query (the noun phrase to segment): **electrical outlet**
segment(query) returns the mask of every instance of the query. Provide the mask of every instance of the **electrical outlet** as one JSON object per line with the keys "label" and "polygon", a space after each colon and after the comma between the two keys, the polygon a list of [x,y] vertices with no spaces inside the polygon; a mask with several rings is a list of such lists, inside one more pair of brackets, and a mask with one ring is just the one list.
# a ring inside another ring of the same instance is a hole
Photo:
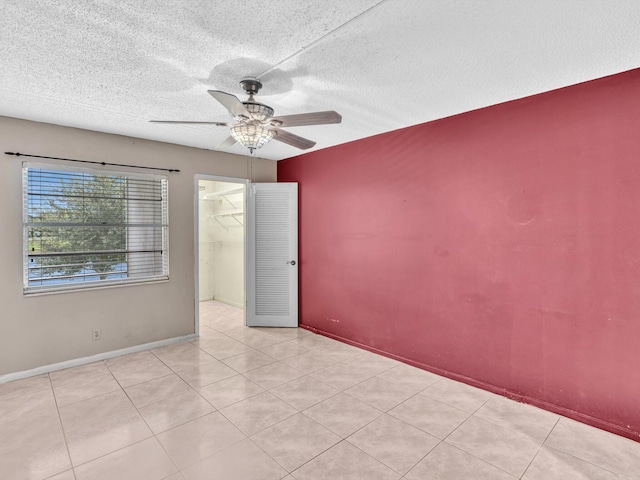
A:
{"label": "electrical outlet", "polygon": [[92,340],[100,340],[101,338],[101,330],[99,329],[93,329],[92,332]]}

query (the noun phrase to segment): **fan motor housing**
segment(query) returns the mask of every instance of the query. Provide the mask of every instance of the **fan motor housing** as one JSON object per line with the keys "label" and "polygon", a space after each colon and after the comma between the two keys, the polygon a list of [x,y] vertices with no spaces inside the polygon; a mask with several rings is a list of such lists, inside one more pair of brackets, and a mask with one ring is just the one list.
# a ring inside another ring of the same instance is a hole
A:
{"label": "fan motor housing", "polygon": [[244,90],[246,94],[251,96],[257,94],[262,87],[262,83],[258,78],[254,77],[244,77],[240,82],[240,84]]}

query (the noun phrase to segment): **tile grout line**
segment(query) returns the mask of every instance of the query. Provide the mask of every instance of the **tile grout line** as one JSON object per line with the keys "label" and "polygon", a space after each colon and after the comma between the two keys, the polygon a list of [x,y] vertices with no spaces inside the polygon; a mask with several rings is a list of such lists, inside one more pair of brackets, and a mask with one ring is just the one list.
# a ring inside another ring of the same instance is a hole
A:
{"label": "tile grout line", "polygon": [[[337,392],[307,407],[303,410],[299,410],[301,414],[305,410],[311,408],[316,405],[332,398],[342,392],[338,391]],[[269,390],[271,392],[271,391],[289,384],[304,378],[310,376],[308,373],[302,376],[280,385]],[[294,408],[298,409],[285,399],[280,397],[274,393],[272,394],[276,397]],[[321,381],[311,377],[318,382],[322,384],[331,388],[335,388]]]}
{"label": "tile grout line", "polygon": [[[74,474],[75,477],[75,468],[86,465],[97,460],[105,457],[111,454],[132,446],[147,440],[153,437],[148,437],[141,440],[137,441],[125,446],[119,448],[112,451],[99,456],[86,462],[80,464],[76,466],[72,462]],[[107,364],[106,366],[106,362],[102,361],[113,377],[116,382],[117,382],[119,387],[129,400],[136,411],[144,421],[142,417],[124,389],[120,384],[111,371],[111,370]],[[92,397],[86,400],[96,398],[101,395],[97,395],[99,396]],[[102,395],[106,395],[114,392],[108,392]],[[66,439],[66,432],[63,426],[63,431],[65,431],[65,441]],[[149,429],[153,436],[153,431],[149,428]],[[115,416],[121,416],[120,414]]]}
{"label": "tile grout line", "polygon": [[[252,436],[247,436],[245,440],[249,440],[250,441],[268,457],[274,462],[282,468],[286,473],[282,478],[284,478],[289,475],[291,474],[291,472],[281,464],[267,452],[257,443],[250,437]],[[233,445],[237,445],[237,442],[236,444]],[[290,418],[292,417],[287,417]]]}
{"label": "tile grout line", "polygon": [[560,416],[554,424],[539,447],[535,454],[519,478],[522,478],[527,472],[537,457],[544,446],[546,442],[551,435],[553,431],[556,427],[560,420]]}
{"label": "tile grout line", "polygon": [[427,457],[437,448],[442,444],[445,443],[444,440],[442,440],[434,436],[434,438],[436,438],[439,440],[437,444],[423,456],[414,464],[410,467],[408,471],[402,476],[403,479],[420,463]]}
{"label": "tile grout line", "polygon": [[[345,391],[339,390],[331,396],[315,404],[308,407],[304,410],[300,410],[283,399],[272,393],[272,389],[273,390],[287,384],[308,376],[312,378],[310,373],[301,376],[297,378],[276,386],[270,389],[264,389],[264,391],[259,393],[269,393],[275,398],[285,403],[293,408],[297,412],[285,418],[284,418],[269,426],[251,435],[246,437],[246,438],[250,440],[255,444],[270,458],[277,464],[281,466],[287,473],[289,475],[293,476],[293,471],[297,470],[303,466],[335,446],[340,443],[346,440],[335,432],[315,420],[304,413],[305,410],[336,396]],[[326,449],[316,455],[302,464],[292,471],[287,470],[286,467],[281,464],[267,452],[263,449],[254,441],[253,441],[252,437],[277,425],[286,421],[299,414],[303,415],[307,418],[321,426],[323,428],[337,436],[340,440]],[[230,422],[244,434],[240,428],[220,410],[218,411]],[[252,396],[234,403],[228,406],[234,405],[243,401],[259,395],[257,394]],[[287,364],[285,364],[303,373],[303,371],[296,368]],[[319,382],[329,386],[331,386],[321,381]],[[277,362],[281,362],[281,360],[276,360]],[[249,381],[253,381],[246,377]],[[239,374],[242,375],[244,378],[244,374]],[[340,363],[339,361],[335,363]],[[257,368],[262,368],[261,366]],[[380,464],[381,463],[376,459]],[[380,417],[378,416],[376,419]]]}
{"label": "tile grout line", "polygon": [[[264,389],[262,391],[257,393],[233,402],[221,408],[219,408],[214,405],[205,397],[200,394],[214,409],[219,412],[223,409],[254,397],[268,391]],[[202,388],[208,387],[215,384],[234,378],[238,376],[243,376],[241,373],[232,377],[227,378],[206,386]],[[256,385],[259,386],[249,379],[245,378],[246,380],[250,381]]]}
{"label": "tile grout line", "polygon": [[[205,398],[191,385],[182,379],[179,374],[165,363],[162,359],[157,356],[153,351],[149,351],[153,355],[170,370],[175,375],[179,378],[195,393],[214,409],[213,411],[188,420],[178,425],[176,425],[162,432],[157,433],[152,429],[144,415],[140,412],[140,408],[144,408],[181,395],[182,394],[174,395],[141,407],[136,406],[125,391],[125,393],[140,416],[148,427],[151,432],[153,437],[158,443],[176,468],[176,472],[183,476],[183,469],[180,468],[173,457],[172,457],[158,437],[159,435],[180,427],[192,421],[197,420],[213,413],[220,413],[218,409]],[[167,375],[159,378],[164,378],[172,374]],[[158,380],[156,378],[148,381]],[[148,382],[142,382],[138,385]],[[197,345],[196,348],[200,348]],[[170,474],[170,476],[175,474]]]}
{"label": "tile grout line", "polygon": [[[596,464],[590,461],[577,456],[571,453],[566,452],[555,447],[547,446],[543,443],[543,447],[556,451],[580,461],[612,474],[620,477],[625,480],[634,480],[634,479],[625,475],[618,473],[607,468],[601,465]],[[562,418],[568,418],[560,416],[560,418],[554,427],[559,423]],[[550,432],[545,441],[550,437],[552,432]]]}
{"label": "tile grout line", "polygon": [[47,374],[51,387],[52,392],[56,406],[56,410],[58,415],[58,419],[60,423],[60,427],[62,431],[69,462],[71,466],[71,470],[74,478],[77,478],[75,472],[75,466],[72,460],[68,443],[66,431],[62,422],[60,411],[58,404],[56,395],[55,390],[49,374]]}
{"label": "tile grout line", "polygon": [[[402,474],[396,470],[379,459],[370,454],[348,440],[349,436],[342,441],[348,442],[347,443],[360,451],[382,465],[386,467],[393,472],[401,476],[401,480],[413,467],[413,466],[404,474]],[[429,454],[434,449],[437,447],[435,447],[429,451]],[[424,456],[427,457],[428,453]],[[369,422],[372,423],[374,422]],[[354,434],[356,433],[355,431]]]}
{"label": "tile grout line", "polygon": [[[371,457],[391,470],[397,473],[403,477],[424,458],[439,445],[443,441],[433,435],[418,428],[406,422],[391,415],[387,411],[382,414],[355,431],[348,436],[342,439],[352,445]],[[438,440],[438,443],[431,449],[412,466],[405,474],[401,474],[389,465],[378,459],[369,454],[353,443],[348,439],[385,415],[389,415],[390,417],[418,430]]]}
{"label": "tile grout line", "polygon": [[394,472],[397,473],[397,472],[379,460],[374,457],[363,451],[355,445],[350,442],[348,442],[347,438],[343,438],[336,434],[340,439],[339,441],[332,445],[313,457],[294,469],[294,470],[287,473],[293,476],[293,472],[297,471],[331,449],[345,442],[357,449],[372,459],[388,468]]}
{"label": "tile grout line", "polygon": [[[358,447],[349,441],[348,438],[377,420],[387,413],[388,416],[388,411],[381,410],[381,409],[370,404],[351,395],[345,390],[347,390],[377,377],[381,374],[386,372],[402,364],[400,361],[398,365],[393,365],[387,368],[382,370],[375,374],[361,381],[342,390],[338,389],[336,393],[308,407],[304,410],[299,410],[298,413],[303,415],[339,437],[340,441],[333,445],[329,447],[320,453],[296,468],[296,470],[300,468],[313,460],[323,453],[341,443],[345,441],[356,448],[361,451],[369,457],[374,459],[377,462],[383,465],[399,475],[402,475],[391,467],[380,460],[367,453],[363,451]],[[349,397],[381,412],[381,415],[379,415],[375,418],[363,425],[353,432],[348,435],[347,437],[343,437],[328,427],[308,416],[305,411],[312,407],[329,400],[342,393]],[[274,387],[267,391],[271,392],[271,390],[295,381],[306,376],[310,377],[319,382],[334,388],[336,388],[319,380],[315,378],[312,374],[323,369],[320,369],[315,372],[308,373],[302,377],[299,377],[284,384]],[[429,388],[440,381],[440,378],[437,381],[425,387],[390,409],[389,411],[399,405],[421,393],[425,390]],[[349,358],[344,360],[340,360],[336,361],[333,365],[342,364],[352,367],[357,368],[357,367],[346,362],[353,360],[356,356],[360,355],[360,351]],[[420,431],[437,439],[433,435],[405,422],[390,415],[393,418]],[[291,418],[291,416],[261,430],[261,432],[268,429],[274,426]],[[320,347],[309,351],[313,352],[320,350]],[[288,404],[285,399],[281,399],[283,401]],[[442,442],[439,438],[439,442],[436,446]],[[260,432],[256,432],[255,436]],[[419,463],[422,459],[415,463]],[[288,473],[292,475],[292,471]],[[332,365],[325,367],[328,368]],[[278,398],[277,395],[273,395]],[[430,452],[433,450],[431,448]],[[276,462],[278,461],[274,459]],[[411,468],[413,468],[414,464]]]}
{"label": "tile grout line", "polygon": [[[250,437],[270,428],[296,415],[301,412],[291,405],[287,404],[297,412],[284,418],[271,425],[260,430],[250,435],[248,435],[232,420],[225,415],[222,411],[224,409],[218,410],[221,415],[243,434],[246,438],[250,438]],[[239,401],[234,404],[235,405],[265,393],[268,393],[278,400],[283,401],[266,389],[260,393]],[[224,407],[225,410],[227,408],[233,405],[230,405],[228,407]]]}
{"label": "tile grout line", "polygon": [[[400,478],[404,478],[410,471],[444,441],[440,439],[434,435],[420,428],[410,424],[401,419],[394,416],[389,413],[392,410],[420,394],[426,390],[440,381],[440,379],[432,384],[417,392],[403,401],[386,411],[383,411],[383,414],[377,417],[370,422],[355,431],[347,437],[343,439],[360,450],[362,450],[354,444],[347,439],[354,435],[358,432],[366,427],[380,418],[384,415],[389,415],[390,417],[418,430],[438,440],[438,443],[431,449],[413,465],[411,467],[405,474],[401,474],[391,467],[380,460],[376,459],[377,461],[386,466],[403,477]],[[365,403],[373,408],[378,408],[365,402]],[[349,395],[346,391],[342,392]]]}
{"label": "tile grout line", "polygon": [[74,466],[74,470],[78,468],[78,467],[82,467],[98,460],[106,457],[110,455],[146,441],[154,437],[155,436],[152,436],[139,440],[128,445],[118,448],[110,452],[101,455],[95,458],[80,464],[76,466]]}
{"label": "tile grout line", "polygon": [[[431,453],[439,446],[444,443],[444,439],[441,439],[430,433],[397,417],[389,413],[392,410],[421,394],[426,390],[440,381],[442,379],[438,379],[432,384],[426,387],[415,394],[409,398],[392,408],[386,413],[391,417],[417,429],[422,432],[427,434],[438,440],[438,443],[414,464],[410,468],[401,478],[404,479],[411,471],[417,465],[421,462]],[[431,399],[448,406],[448,405],[438,401],[439,400]]]}
{"label": "tile grout line", "polygon": [[[432,386],[439,382],[439,380],[411,395],[393,407],[383,413],[387,413],[406,402],[421,394]],[[354,396],[348,393],[347,390],[353,388],[374,378],[378,378],[378,374],[369,378],[342,391],[343,393],[363,402],[372,407],[377,408],[373,405],[369,404],[366,400],[361,400]],[[396,383],[387,381],[387,382],[392,384],[397,385]],[[445,403],[441,402],[435,399],[431,400],[437,401],[444,404]],[[452,408],[456,408],[449,405],[445,404],[446,405]],[[385,380],[384,377],[380,379]],[[380,372],[383,373],[385,372]],[[427,397],[430,398],[432,397]],[[456,409],[459,410],[461,409]],[[428,433],[430,432],[425,432]]]}
{"label": "tile grout line", "polygon": [[[502,468],[492,463],[488,462],[465,450],[453,444],[445,441],[459,429],[465,424],[485,405],[496,395],[492,394],[485,402],[472,413],[470,414],[468,418],[459,425],[443,439],[441,443],[446,443],[451,446],[462,451],[478,460],[499,470],[515,478],[519,478],[513,475]],[[500,426],[490,422],[488,422],[493,425]]]}
{"label": "tile grout line", "polygon": [[[502,425],[489,418],[479,416],[475,416],[482,407],[479,409],[470,416],[474,416],[478,419],[509,431],[532,440],[538,442],[538,441],[527,434],[517,430],[511,427]],[[556,414],[552,414],[559,417],[554,423],[549,432],[545,437],[545,438],[539,446],[542,447],[559,421],[563,417]],[[500,396],[496,396],[493,398],[507,398]],[[527,404],[523,404],[523,405],[531,406]],[[510,399],[506,400],[514,401]]]}
{"label": "tile grout line", "polygon": [[[160,446],[164,452],[165,454],[171,461],[175,467],[177,472],[181,474],[184,478],[184,475],[182,475],[182,470],[177,464],[174,458],[172,457],[158,437],[158,434],[157,434],[152,430],[150,426],[149,427],[153,434],[153,437]],[[171,476],[174,474],[170,474],[167,478]],[[201,418],[203,417],[198,417]],[[145,421],[146,423],[146,418]],[[160,432],[163,433],[165,432]]]}
{"label": "tile grout line", "polygon": [[[169,458],[174,464],[176,467],[178,473],[180,470],[173,459],[164,448],[164,447],[155,434],[144,417],[139,411],[138,407],[133,402],[124,388],[113,374],[109,366],[105,364],[106,367],[112,375],[122,391],[131,403],[136,412],[145,423],[150,431],[151,436],[132,443],[128,445],[118,448],[112,451],[99,456],[86,462],[80,464],[76,466],[72,464],[74,475],[75,478],[75,468],[86,465],[97,460],[117,452],[138,444],[150,439],[153,438],[158,442]],[[62,427],[65,434],[65,444],[66,442],[66,433],[64,427]],[[164,377],[158,377],[163,379]],[[140,383],[146,383],[145,381]],[[109,394],[114,392],[108,392]]]}
{"label": "tile grout line", "polygon": [[[142,440],[140,442],[136,442],[128,446],[122,448],[126,448],[128,447],[149,439],[150,438],[154,438],[155,440],[160,446],[167,457],[169,458],[176,469],[176,472],[181,474],[184,478],[184,475],[182,475],[182,470],[178,466],[176,462],[166,449],[165,447],[158,437],[158,435],[153,429],[147,420],[144,416],[140,411],[140,408],[145,408],[143,407],[138,408],[128,394],[124,388],[116,378],[116,380],[120,386],[123,392],[127,397],[138,414],[143,421],[147,426],[152,435],[153,436]],[[149,349],[149,352],[168,368],[177,375],[171,368],[167,365],[151,351]],[[171,428],[176,428],[183,425],[187,423],[192,420],[188,421]],[[155,402],[149,405],[154,405],[164,400],[160,400],[157,402]],[[212,405],[210,407],[214,408],[214,412],[210,412],[211,414],[218,410]],[[185,382],[191,389],[195,391],[189,384]],[[203,398],[209,405],[211,404],[207,400]],[[135,385],[139,385],[147,382],[142,382]],[[108,365],[106,365],[110,372],[111,370]],[[197,418],[201,418],[207,415],[203,415]],[[194,392],[197,394],[202,398],[199,394],[199,392]],[[178,395],[173,396],[168,398],[173,398]],[[158,377],[159,378],[163,378],[166,376]],[[170,474],[167,478],[174,474]],[[159,433],[164,433],[163,431]],[[172,430],[168,429],[167,431]]]}

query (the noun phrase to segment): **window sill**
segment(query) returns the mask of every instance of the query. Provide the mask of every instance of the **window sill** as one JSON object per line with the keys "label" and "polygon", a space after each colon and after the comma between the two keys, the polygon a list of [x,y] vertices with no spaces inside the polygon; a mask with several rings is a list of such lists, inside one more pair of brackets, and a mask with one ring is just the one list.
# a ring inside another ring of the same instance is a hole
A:
{"label": "window sill", "polygon": [[153,280],[145,280],[104,284],[79,287],[75,286],[62,287],[39,290],[23,290],[23,297],[30,297],[50,295],[56,294],[69,293],[88,291],[109,289],[125,287],[156,284],[169,282],[169,277],[164,278]]}

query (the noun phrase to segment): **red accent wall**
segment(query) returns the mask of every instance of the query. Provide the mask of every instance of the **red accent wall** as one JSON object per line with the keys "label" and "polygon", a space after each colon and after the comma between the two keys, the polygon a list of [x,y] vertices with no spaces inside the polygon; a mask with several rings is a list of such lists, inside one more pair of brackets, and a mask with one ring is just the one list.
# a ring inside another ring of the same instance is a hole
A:
{"label": "red accent wall", "polygon": [[640,69],[302,155],[278,162],[278,180],[300,183],[300,318],[303,325],[344,340],[378,350],[421,366],[636,439],[640,438]]}

